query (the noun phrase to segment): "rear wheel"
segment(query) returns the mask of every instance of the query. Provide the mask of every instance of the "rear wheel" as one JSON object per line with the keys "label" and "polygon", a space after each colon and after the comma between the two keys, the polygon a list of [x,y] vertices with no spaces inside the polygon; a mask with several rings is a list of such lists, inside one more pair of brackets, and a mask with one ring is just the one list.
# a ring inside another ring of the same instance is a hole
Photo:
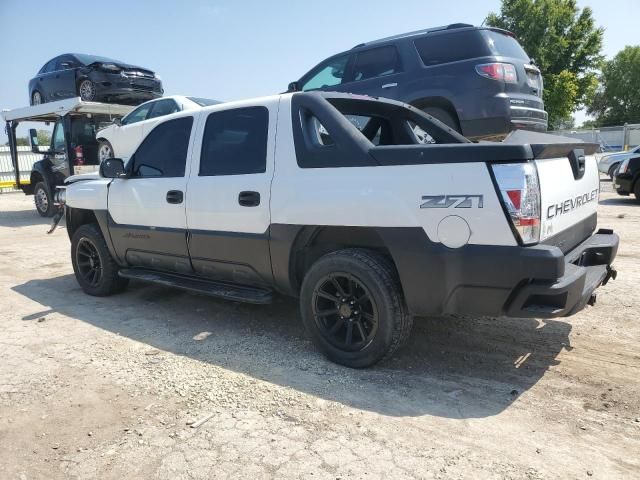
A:
{"label": "rear wheel", "polygon": [[405,341],[411,330],[413,319],[407,312],[398,278],[392,263],[385,257],[375,252],[362,249],[348,249],[327,254],[312,265],[303,282],[300,301],[303,322],[315,345],[332,361],[353,368],[368,367],[392,355]]}
{"label": "rear wheel", "polygon": [[634,187],[634,193],[636,200],[636,202],[640,203],[640,178],[636,180]]}
{"label": "rear wheel", "polygon": [[105,160],[114,157],[113,149],[109,141],[105,140],[100,140],[98,143],[98,154],[99,162],[101,163]]}
{"label": "rear wheel", "polygon": [[73,235],[71,245],[72,264],[76,278],[81,287],[87,294],[95,296],[107,296],[124,290],[128,284],[128,280],[118,276],[118,266],[111,256],[101,232],[96,224],[86,224],[80,226]]}
{"label": "rear wheel", "polygon": [[93,82],[88,79],[84,79],[79,83],[78,88],[78,93],[82,101],[91,101],[95,100],[96,94],[95,86]]}
{"label": "rear wheel", "polygon": [[37,183],[34,188],[34,201],[37,212],[43,217],[50,217],[54,215],[55,208],[51,192],[45,183],[41,181]]}
{"label": "rear wheel", "polygon": [[43,103],[44,103],[43,100],[41,93],[37,91],[32,92],[31,105],[36,106],[34,105],[39,105]]}
{"label": "rear wheel", "polygon": [[426,113],[432,116],[438,120],[445,124],[459,133],[461,133],[461,129],[458,122],[458,119],[448,111],[444,109],[437,107],[426,107],[421,110]]}

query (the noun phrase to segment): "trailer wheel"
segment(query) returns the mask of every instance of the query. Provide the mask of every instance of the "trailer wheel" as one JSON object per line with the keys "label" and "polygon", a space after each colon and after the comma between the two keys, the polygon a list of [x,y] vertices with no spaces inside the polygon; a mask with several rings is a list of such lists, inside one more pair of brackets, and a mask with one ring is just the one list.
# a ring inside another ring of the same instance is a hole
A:
{"label": "trailer wheel", "polygon": [[114,157],[114,153],[113,148],[109,141],[105,140],[100,140],[98,143],[98,154],[99,162],[101,163],[105,160]]}
{"label": "trailer wheel", "polygon": [[88,79],[84,79],[79,83],[78,88],[78,93],[82,101],[93,101],[96,95],[96,91],[94,83]]}
{"label": "trailer wheel", "polygon": [[31,104],[32,106],[39,105],[43,103],[43,99],[41,93],[37,91],[35,91],[32,93]]}
{"label": "trailer wheel", "polygon": [[34,201],[37,212],[43,217],[52,217],[54,214],[54,209],[55,211],[52,195],[47,186],[44,182],[38,182],[34,188]]}

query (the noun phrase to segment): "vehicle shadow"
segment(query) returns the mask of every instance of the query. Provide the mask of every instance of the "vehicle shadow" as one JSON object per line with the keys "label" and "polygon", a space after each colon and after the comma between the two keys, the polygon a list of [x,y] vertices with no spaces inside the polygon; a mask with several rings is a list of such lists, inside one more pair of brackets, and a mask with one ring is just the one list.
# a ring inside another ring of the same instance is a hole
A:
{"label": "vehicle shadow", "polygon": [[[36,225],[46,225],[51,224],[52,219],[40,216],[34,208],[26,210],[20,210],[0,212],[0,227],[20,227]],[[64,218],[61,224],[64,225]]]}
{"label": "vehicle shadow", "polygon": [[601,199],[598,204],[607,205],[632,205],[638,203],[634,196],[630,196],[626,197],[621,196],[618,198],[613,198]]}
{"label": "vehicle shadow", "polygon": [[107,298],[95,298],[83,294],[72,275],[32,280],[11,289],[42,305],[44,311],[24,316],[23,321],[34,321],[46,313],[56,312],[149,345],[157,349],[188,357],[342,404],[391,416],[418,416],[426,414],[451,418],[478,418],[500,414],[524,392],[536,384],[550,367],[558,363],[556,358],[563,349],[569,349],[570,324],[563,322],[520,319],[461,317],[418,319],[408,345],[387,362],[366,370],[353,370],[333,364],[320,355],[307,339],[299,319],[297,301],[280,297],[273,305],[262,306],[239,304],[183,292],[174,289],[132,282],[127,293]]}

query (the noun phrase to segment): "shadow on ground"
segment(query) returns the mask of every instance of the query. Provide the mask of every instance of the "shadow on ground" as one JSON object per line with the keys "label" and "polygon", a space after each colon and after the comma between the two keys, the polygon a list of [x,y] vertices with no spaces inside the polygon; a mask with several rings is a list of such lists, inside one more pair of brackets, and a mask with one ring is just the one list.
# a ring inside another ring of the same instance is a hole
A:
{"label": "shadow on ground", "polygon": [[21,227],[35,225],[49,225],[53,219],[41,217],[34,208],[27,210],[10,211],[0,212],[0,227]]}
{"label": "shadow on ground", "polygon": [[[54,278],[34,280],[15,286],[13,290],[42,305],[44,310],[24,317],[24,321],[34,321],[44,314],[56,312],[163,350],[213,364],[269,382],[289,387],[325,399],[391,416],[415,416],[427,414],[451,418],[475,418],[496,415],[509,407],[517,397],[537,383],[549,368],[557,363],[556,357],[563,348],[569,348],[570,325],[564,322],[520,319],[460,317],[417,320],[410,343],[391,360],[368,370],[353,370],[332,364],[317,353],[304,334],[295,300],[282,298],[271,305],[262,306],[239,304],[196,295],[158,286],[132,283],[126,293],[108,298],[97,298],[84,295],[71,274]],[[203,341],[193,340],[200,332],[213,332]]]}
{"label": "shadow on ground", "polygon": [[627,206],[632,205],[637,203],[636,197],[632,196],[621,196],[618,198],[613,198],[601,199],[598,204],[607,205],[622,205]]}

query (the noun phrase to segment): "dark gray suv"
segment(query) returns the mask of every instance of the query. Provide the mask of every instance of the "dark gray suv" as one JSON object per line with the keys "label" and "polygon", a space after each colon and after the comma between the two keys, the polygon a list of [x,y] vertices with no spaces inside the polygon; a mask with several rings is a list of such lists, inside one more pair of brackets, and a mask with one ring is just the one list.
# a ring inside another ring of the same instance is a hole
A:
{"label": "dark gray suv", "polygon": [[297,81],[290,84],[288,91],[328,90],[390,98],[414,105],[442,121],[471,139],[501,139],[514,129],[547,130],[547,118],[542,99],[542,75],[512,33],[501,29],[460,24],[408,33],[358,45],[351,50],[333,56],[320,63]]}

